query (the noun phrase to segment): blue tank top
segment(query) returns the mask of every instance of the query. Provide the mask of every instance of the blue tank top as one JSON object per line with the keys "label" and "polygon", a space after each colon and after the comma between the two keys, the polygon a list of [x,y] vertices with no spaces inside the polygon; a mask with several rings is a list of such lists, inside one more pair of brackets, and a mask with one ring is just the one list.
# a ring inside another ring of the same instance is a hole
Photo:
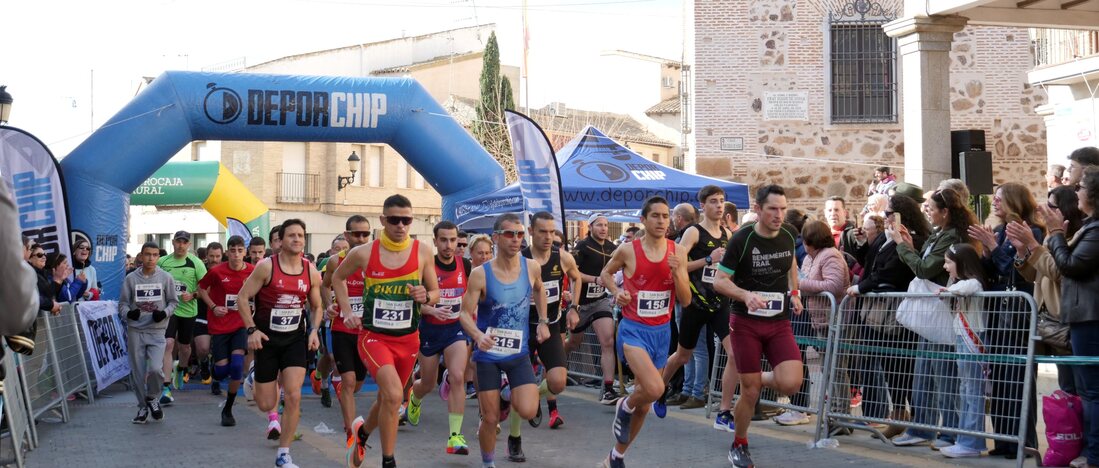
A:
{"label": "blue tank top", "polygon": [[528,352],[529,328],[528,322],[531,288],[526,258],[521,257],[521,266],[517,280],[509,284],[504,284],[496,279],[490,262],[484,265],[486,283],[485,294],[486,298],[478,303],[477,327],[480,331],[494,335],[496,344],[490,351],[482,351],[477,347],[473,353],[472,360],[479,362],[499,362],[526,356]]}

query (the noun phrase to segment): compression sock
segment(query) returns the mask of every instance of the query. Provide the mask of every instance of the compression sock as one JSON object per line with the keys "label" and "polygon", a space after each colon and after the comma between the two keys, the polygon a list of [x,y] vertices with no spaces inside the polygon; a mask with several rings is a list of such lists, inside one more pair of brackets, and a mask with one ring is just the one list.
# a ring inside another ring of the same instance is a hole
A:
{"label": "compression sock", "polygon": [[448,418],[449,423],[449,427],[451,434],[460,434],[464,415],[459,413],[449,413]]}
{"label": "compression sock", "polygon": [[517,411],[513,409],[510,413],[509,417],[510,429],[509,435],[513,437],[521,437],[521,426],[522,420],[519,415]]}
{"label": "compression sock", "polygon": [[538,387],[540,397],[545,397],[551,393],[548,387],[548,380],[543,380]]}
{"label": "compression sock", "polygon": [[552,412],[556,410],[557,408],[557,401],[558,400],[555,399],[551,400],[547,400],[548,410]]}
{"label": "compression sock", "polygon": [[227,392],[227,396],[225,405],[224,407],[226,411],[230,410],[232,407],[235,401],[236,395],[237,397],[236,392]]}

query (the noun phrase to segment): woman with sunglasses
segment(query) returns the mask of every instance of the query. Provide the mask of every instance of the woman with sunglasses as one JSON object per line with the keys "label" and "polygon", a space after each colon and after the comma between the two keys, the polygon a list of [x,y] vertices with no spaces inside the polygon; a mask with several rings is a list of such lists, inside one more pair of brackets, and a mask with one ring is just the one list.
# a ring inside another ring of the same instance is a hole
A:
{"label": "woman with sunglasses", "polygon": [[88,286],[80,293],[79,300],[98,300],[101,290],[101,286],[98,281],[97,272],[94,266],[92,266],[90,256],[90,244],[86,241],[81,240],[77,242],[74,248],[72,262],[74,270],[73,275],[70,280],[74,281],[78,280],[82,281]]}
{"label": "woman with sunglasses", "polygon": [[31,245],[27,262],[34,269],[37,276],[37,286],[40,298],[39,303],[39,310],[48,311],[55,314],[60,312],[60,304],[56,299],[60,290],[59,286],[51,280],[50,275],[46,269],[46,254],[40,245]]}
{"label": "woman with sunglasses", "polygon": [[[968,232],[968,227],[978,223],[977,217],[965,204],[964,198],[955,190],[948,188],[933,192],[923,207],[934,230],[921,250],[914,246],[912,233],[903,225],[892,227],[891,236],[897,244],[897,251],[901,261],[913,271],[917,280],[928,280],[941,286],[946,286],[950,275],[944,268],[946,251],[954,244],[971,242]],[[911,399],[914,423],[930,425],[940,421],[943,426],[957,428],[959,421],[959,401],[955,398],[936,398],[937,395],[954,395],[958,392],[957,365],[951,360],[928,357],[940,353],[949,353],[953,351],[953,345],[931,342],[921,337],[918,341]],[[915,428],[911,428],[893,440],[895,446],[909,446],[930,444],[934,450],[954,445],[955,435]]]}
{"label": "woman with sunglasses", "polygon": [[[1099,220],[1096,216],[1096,208],[1099,204],[1099,168],[1088,168],[1076,188],[1080,210],[1088,215],[1080,229],[1070,241],[1066,231],[1067,225],[1060,211],[1042,207],[1041,211],[1050,226],[1049,249],[1062,276],[1061,301],[1061,322],[1070,325],[1070,338],[1074,354],[1078,356],[1099,356],[1099,292],[1099,271],[1095,268],[1099,260]],[[1085,454],[1088,466],[1099,466],[1099,369],[1094,366],[1078,366],[1077,372],[1084,384],[1080,394],[1084,403],[1085,436],[1087,443]]]}
{"label": "woman with sunglasses", "polygon": [[[1047,248],[1050,238],[1046,238],[1044,244],[1038,241],[1029,227],[1020,222],[1010,222],[1007,226],[1007,237],[1017,251],[1013,262],[1014,266],[1022,277],[1035,284],[1033,295],[1038,308],[1039,315],[1048,319],[1060,321],[1061,275],[1051,253]],[[1078,199],[1074,187],[1061,186],[1050,191],[1047,203],[1049,210],[1059,210],[1065,221],[1065,236],[1071,239],[1080,228],[1084,217],[1078,206]],[[1076,395],[1083,386],[1078,384],[1073,365],[1057,364],[1059,388],[1064,391]],[[1071,349],[1054,347],[1042,342],[1045,349],[1036,350],[1036,354],[1048,354],[1071,355]]]}
{"label": "woman with sunglasses", "polygon": [[[1001,184],[995,191],[992,200],[992,215],[1001,222],[993,229],[986,226],[973,225],[968,228],[969,236],[981,243],[978,248],[988,284],[987,291],[1018,291],[1033,294],[1034,284],[1021,276],[1014,267],[1014,260],[1018,252],[1006,236],[1006,225],[1010,222],[1024,222],[1039,243],[1045,238],[1045,227],[1037,212],[1037,204],[1028,187],[1016,182]],[[1018,431],[1021,408],[1018,402],[1026,401],[1030,409],[1027,420],[1026,446],[1037,447],[1036,428],[1036,392],[1033,387],[1024,400],[1023,387],[1025,368],[1015,363],[992,362],[990,366],[992,387],[990,415],[996,433],[1013,434]],[[1020,300],[990,301],[987,338],[991,349],[997,354],[1026,355],[1027,349],[1030,315],[1023,312]],[[1017,451],[1016,444],[996,440],[990,455],[1014,459]]]}

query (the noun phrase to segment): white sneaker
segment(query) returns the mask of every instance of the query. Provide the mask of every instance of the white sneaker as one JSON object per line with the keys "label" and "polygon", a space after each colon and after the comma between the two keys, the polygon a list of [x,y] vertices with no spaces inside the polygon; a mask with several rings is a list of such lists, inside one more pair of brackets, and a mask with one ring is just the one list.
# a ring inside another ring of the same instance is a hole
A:
{"label": "white sneaker", "polygon": [[906,433],[898,437],[893,439],[892,442],[895,446],[912,446],[921,445],[929,442],[929,440],[921,437],[911,435]]}
{"label": "white sneaker", "polygon": [[939,451],[950,447],[955,445],[954,443],[940,439],[936,439],[930,444],[930,448],[933,450]]}
{"label": "white sneaker", "polygon": [[291,457],[289,453],[284,453],[286,454],[279,455],[276,460],[275,465],[276,468],[299,468],[298,465],[294,464]]}
{"label": "white sneaker", "polygon": [[956,444],[940,449],[941,454],[949,458],[954,458],[977,457],[981,456],[981,451],[961,446]]}
{"label": "white sneaker", "polygon": [[783,426],[790,426],[807,424],[811,421],[807,414],[797,411],[787,411],[773,418],[776,423]]}
{"label": "white sneaker", "polygon": [[1070,468],[1086,468],[1088,464],[1086,456],[1080,456],[1073,460],[1069,463]]}

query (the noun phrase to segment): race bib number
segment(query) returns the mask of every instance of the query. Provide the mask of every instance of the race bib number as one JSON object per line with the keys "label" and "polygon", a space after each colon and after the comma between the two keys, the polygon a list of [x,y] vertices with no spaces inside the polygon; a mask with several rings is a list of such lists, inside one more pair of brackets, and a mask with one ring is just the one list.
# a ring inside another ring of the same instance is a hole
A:
{"label": "race bib number", "polygon": [[785,296],[783,293],[761,292],[752,292],[763,298],[766,304],[765,307],[757,310],[748,310],[748,314],[750,315],[762,317],[773,317],[782,313],[784,309]]}
{"label": "race bib number", "polygon": [[411,327],[413,303],[413,300],[396,301],[375,299],[374,303],[373,316],[372,322],[374,327],[385,329],[405,329]]}
{"label": "race bib number", "polygon": [[160,302],[163,297],[163,292],[160,284],[137,284],[135,291],[135,302],[140,303]]}
{"label": "race bib number", "polygon": [[602,298],[605,294],[605,288],[602,286],[595,283],[587,283],[586,287],[587,285],[585,297],[589,299],[597,299]]}
{"label": "race bib number", "polygon": [[298,329],[300,325],[302,314],[302,308],[297,308],[293,309],[271,309],[270,326],[271,331],[276,332],[292,332]]}
{"label": "race bib number", "polygon": [[175,292],[178,299],[183,293],[187,292],[187,286],[178,282],[174,284]]}
{"label": "race bib number", "polygon": [[456,297],[452,298],[440,298],[436,308],[440,309],[444,314],[446,319],[449,320],[458,319],[460,315],[460,311],[462,299],[461,297]]}
{"label": "race bib number", "polygon": [[708,284],[713,284],[716,276],[717,269],[710,266],[705,266],[702,271],[702,282]]}
{"label": "race bib number", "polygon": [[238,310],[237,301],[238,295],[232,294],[226,294],[225,299],[225,307],[229,310]]}
{"label": "race bib number", "polygon": [[349,302],[352,316],[362,319],[365,307],[363,301],[363,297],[359,296],[354,297],[349,297]]}
{"label": "race bib number", "polygon": [[522,331],[500,328],[490,327],[485,332],[493,337],[494,345],[488,352],[493,354],[504,355],[510,355],[519,354],[522,350]]}
{"label": "race bib number", "polygon": [[671,291],[638,291],[637,296],[637,315],[644,318],[659,317],[668,314],[670,310]]}
{"label": "race bib number", "polygon": [[547,300],[547,304],[553,304],[559,302],[560,298],[560,280],[549,281],[543,282],[543,288],[545,292]]}

